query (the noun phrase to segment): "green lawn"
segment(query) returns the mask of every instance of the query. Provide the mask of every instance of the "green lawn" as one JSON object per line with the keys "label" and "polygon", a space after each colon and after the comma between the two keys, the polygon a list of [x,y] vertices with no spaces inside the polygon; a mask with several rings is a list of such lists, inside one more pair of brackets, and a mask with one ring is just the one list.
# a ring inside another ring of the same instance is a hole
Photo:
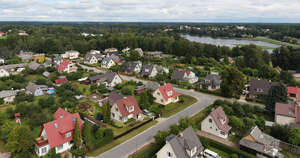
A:
{"label": "green lawn", "polygon": [[133,154],[128,157],[129,158],[153,158],[156,156],[152,153],[156,151],[153,151],[152,145],[154,144],[151,143],[147,145],[137,151]]}
{"label": "green lawn", "polygon": [[80,84],[82,83],[76,82],[71,82],[78,87],[81,92],[83,92],[84,95],[88,95],[91,94],[90,87],[90,85]]}
{"label": "green lawn", "polygon": [[284,151],[283,153],[282,151],[283,154],[289,158],[299,158],[299,156],[295,155],[292,154]]}
{"label": "green lawn", "polygon": [[[107,125],[107,128],[111,128],[113,130],[114,136],[120,135],[121,134],[133,128],[134,127],[130,127],[130,126],[120,122],[116,122],[116,124],[118,127],[110,126],[112,125]],[[134,126],[135,126],[135,127],[148,120],[150,119],[145,119],[145,120],[137,122],[136,122]],[[119,126],[121,128],[118,128]]]}
{"label": "green lawn", "polygon": [[256,41],[261,41],[268,42],[274,44],[285,46],[290,46],[296,48],[300,48],[300,45],[294,44],[289,43],[276,40],[265,37],[257,37],[253,38],[246,38],[244,39]]}
{"label": "green lawn", "polygon": [[6,111],[7,108],[12,107],[10,108],[15,108],[15,105],[13,104],[3,104],[1,105],[0,106],[0,111],[1,113]]}
{"label": "green lawn", "polygon": [[135,136],[149,128],[157,123],[156,119],[155,121],[153,121],[149,123],[144,126],[143,126],[128,134],[116,140],[114,140],[111,142],[95,150],[91,151],[87,153],[87,156],[96,156],[107,151],[124,142]]}
{"label": "green lawn", "polygon": [[193,104],[197,102],[197,99],[193,97],[187,95],[183,95],[183,93],[179,98],[180,100],[184,102],[184,104],[173,110],[172,110],[172,109],[177,106],[183,103],[179,102],[175,103],[173,103],[166,105],[163,110],[163,113],[167,111],[170,110],[171,110],[173,111],[168,112],[170,113],[164,114],[162,115],[164,116],[162,117],[167,118],[179,112]]}
{"label": "green lawn", "polygon": [[208,149],[215,152],[222,158],[231,158],[230,154],[229,154],[225,151],[212,147],[208,147]]}

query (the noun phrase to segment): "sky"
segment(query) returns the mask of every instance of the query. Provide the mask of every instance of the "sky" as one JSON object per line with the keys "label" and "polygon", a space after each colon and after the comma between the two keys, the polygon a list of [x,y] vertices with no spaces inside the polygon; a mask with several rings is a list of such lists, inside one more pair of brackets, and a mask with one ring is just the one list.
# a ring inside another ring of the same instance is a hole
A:
{"label": "sky", "polygon": [[103,22],[236,22],[281,23],[300,23],[300,0],[0,0],[0,21],[80,21]]}

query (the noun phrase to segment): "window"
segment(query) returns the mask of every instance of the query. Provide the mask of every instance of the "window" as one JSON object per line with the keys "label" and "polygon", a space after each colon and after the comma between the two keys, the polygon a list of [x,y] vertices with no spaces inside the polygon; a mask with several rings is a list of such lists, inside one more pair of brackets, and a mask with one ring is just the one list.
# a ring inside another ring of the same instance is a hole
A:
{"label": "window", "polygon": [[160,95],[159,91],[158,93],[157,91],[157,95]]}
{"label": "window", "polygon": [[116,106],[115,111],[118,111],[118,108]]}
{"label": "window", "polygon": [[173,91],[168,91],[167,94],[169,96],[171,96],[173,93]]}
{"label": "window", "polygon": [[122,120],[122,118],[123,117],[119,116],[119,120]]}
{"label": "window", "polygon": [[209,119],[209,123],[212,123],[212,119]]}
{"label": "window", "polygon": [[135,111],[134,110],[134,106],[130,106],[128,111],[131,112]]}
{"label": "window", "polygon": [[162,98],[161,100],[162,104],[164,101]]}
{"label": "window", "polygon": [[221,131],[220,133],[225,136],[227,134],[225,132]]}
{"label": "window", "polygon": [[63,149],[63,145],[58,146],[56,147],[57,149],[57,151],[59,151]]}
{"label": "window", "polygon": [[115,117],[115,115],[116,114],[112,113],[112,117]]}
{"label": "window", "polygon": [[47,151],[47,147],[43,147],[41,150],[42,153],[46,153]]}
{"label": "window", "polygon": [[68,138],[72,136],[72,132],[69,132],[65,134],[65,137]]}
{"label": "window", "polygon": [[172,157],[172,153],[168,152],[167,153],[168,157],[172,158],[170,157]]}

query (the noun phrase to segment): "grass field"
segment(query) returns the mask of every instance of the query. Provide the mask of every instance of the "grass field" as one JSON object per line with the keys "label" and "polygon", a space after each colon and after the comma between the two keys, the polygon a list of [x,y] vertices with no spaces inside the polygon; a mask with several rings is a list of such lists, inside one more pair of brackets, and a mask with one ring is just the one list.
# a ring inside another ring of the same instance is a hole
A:
{"label": "grass field", "polygon": [[157,121],[153,121],[149,123],[144,126],[143,126],[132,132],[118,139],[114,140],[111,142],[95,150],[91,151],[87,153],[87,156],[96,156],[109,150],[126,141],[135,136],[151,127],[157,123]]}
{"label": "grass field", "polygon": [[274,44],[285,46],[290,46],[296,48],[300,48],[300,45],[294,44],[289,43],[276,40],[265,37],[257,37],[253,38],[244,38],[242,39],[257,41],[261,41],[268,42]]}

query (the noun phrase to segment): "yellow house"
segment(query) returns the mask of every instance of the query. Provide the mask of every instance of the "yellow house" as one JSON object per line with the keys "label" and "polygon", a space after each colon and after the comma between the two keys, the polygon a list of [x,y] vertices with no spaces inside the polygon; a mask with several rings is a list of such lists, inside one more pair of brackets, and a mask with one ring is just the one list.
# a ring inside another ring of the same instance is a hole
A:
{"label": "yellow house", "polygon": [[45,62],[45,54],[35,54],[33,57],[33,61],[36,62],[41,63]]}

